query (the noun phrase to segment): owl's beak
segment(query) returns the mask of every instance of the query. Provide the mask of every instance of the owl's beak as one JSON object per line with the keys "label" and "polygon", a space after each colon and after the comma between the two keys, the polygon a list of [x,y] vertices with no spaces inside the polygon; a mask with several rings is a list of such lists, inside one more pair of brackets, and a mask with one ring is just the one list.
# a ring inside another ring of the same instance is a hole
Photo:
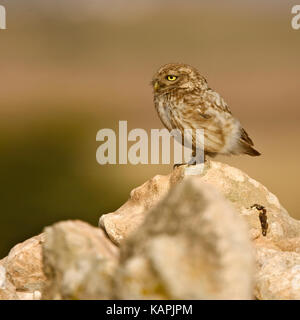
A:
{"label": "owl's beak", "polygon": [[154,91],[158,91],[160,87],[159,83],[157,80],[154,84]]}

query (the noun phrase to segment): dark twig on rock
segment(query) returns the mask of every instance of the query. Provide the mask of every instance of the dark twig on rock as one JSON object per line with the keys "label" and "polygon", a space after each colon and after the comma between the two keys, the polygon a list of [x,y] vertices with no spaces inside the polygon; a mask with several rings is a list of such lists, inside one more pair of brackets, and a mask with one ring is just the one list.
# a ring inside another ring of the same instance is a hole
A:
{"label": "dark twig on rock", "polygon": [[262,231],[262,235],[265,236],[267,235],[268,226],[267,217],[267,211],[265,207],[261,205],[257,204],[255,204],[251,206],[251,209],[254,208],[258,210],[259,212],[259,217],[261,225]]}

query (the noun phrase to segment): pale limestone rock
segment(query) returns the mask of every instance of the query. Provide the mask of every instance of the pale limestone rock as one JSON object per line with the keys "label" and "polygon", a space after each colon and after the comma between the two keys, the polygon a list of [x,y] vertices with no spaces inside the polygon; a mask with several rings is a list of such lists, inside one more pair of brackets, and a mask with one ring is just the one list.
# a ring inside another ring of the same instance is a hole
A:
{"label": "pale limestone rock", "polygon": [[4,289],[6,286],[6,270],[4,266],[3,265],[3,264],[5,260],[5,259],[1,260],[0,261],[0,289]]}
{"label": "pale limestone rock", "polygon": [[4,264],[9,279],[16,288],[17,291],[29,292],[32,293],[36,290],[42,290],[46,279],[43,272],[42,259],[42,246],[41,246],[45,239],[44,233],[37,236],[29,239],[24,242],[19,244],[12,248],[8,255]]}
{"label": "pale limestone rock", "polygon": [[263,185],[251,178],[241,171],[226,164],[212,161],[208,161],[203,170],[197,170],[197,166],[194,167],[182,166],[176,169],[170,174],[166,176],[157,176],[132,191],[129,200],[120,208],[114,212],[100,216],[100,225],[107,233],[114,243],[119,244],[131,234],[142,223],[150,209],[156,205],[160,199],[164,197],[173,185],[180,182],[187,177],[199,173],[202,182],[206,182],[217,188],[236,208],[247,221],[250,227],[250,233],[253,238],[261,236],[261,226],[256,209],[249,208],[256,203],[266,207],[269,227],[267,237],[277,241],[284,239],[298,237],[300,236],[300,222],[290,217],[287,212],[280,204],[276,196],[270,192]]}
{"label": "pale limestone rock", "polygon": [[15,288],[7,278],[6,270],[4,266],[3,266],[5,259],[4,259],[0,261],[0,300],[18,300],[18,297],[16,293],[16,289]]}
{"label": "pale limestone rock", "polygon": [[[19,244],[12,249],[7,257],[0,261],[0,299],[16,300],[63,299],[103,299],[110,298],[133,299],[193,299],[197,298],[212,299],[251,299],[251,289],[252,269],[251,250],[246,238],[252,239],[256,261],[255,286],[253,293],[259,299],[300,299],[300,222],[291,218],[275,196],[262,185],[239,170],[222,163],[210,161],[203,166],[179,167],[167,176],[157,176],[131,192],[131,198],[117,212],[101,216],[100,224],[114,243],[122,245],[122,262],[118,265],[118,249],[110,241],[102,230],[79,221],[61,222],[47,228],[45,233]],[[266,238],[262,234],[262,227],[257,209],[250,207],[255,204],[264,205],[267,211],[268,228]],[[226,198],[240,215],[236,215],[232,209],[220,194]],[[240,217],[246,221],[249,230],[245,229]]]}
{"label": "pale limestone rock", "polygon": [[251,299],[253,290],[252,286],[253,282],[254,261],[252,248],[248,234],[248,230],[245,222],[233,208],[213,187],[201,182],[198,176],[187,180],[172,189],[168,195],[155,207],[151,210],[142,225],[121,247],[121,262],[116,277],[115,297],[121,299]]}
{"label": "pale limestone rock", "polygon": [[170,189],[170,181],[169,176],[156,175],[156,176],[139,187],[131,191],[129,200],[121,207],[117,211],[113,213],[102,215],[99,221],[99,223],[106,231],[109,237],[115,244],[119,245],[123,239],[127,237],[132,232],[143,222],[145,216],[145,212],[156,204]]}
{"label": "pale limestone rock", "polygon": [[7,257],[0,262],[0,299],[25,299],[27,300],[38,299],[34,297],[34,292],[40,292],[43,288],[46,282],[46,278],[43,272],[42,261],[42,249],[41,245],[44,240],[44,235],[40,234],[21,243],[12,248]]}
{"label": "pale limestone rock", "polygon": [[[267,188],[241,171],[226,164],[212,161],[208,161],[203,168],[198,166],[192,167],[182,166],[176,169],[168,176],[157,176],[133,191],[129,200],[116,212],[104,215],[100,219],[100,226],[105,229],[112,241],[119,244],[141,225],[150,211],[167,193],[172,186],[184,180],[191,175],[198,175],[200,181],[213,185],[230,201],[247,222],[249,227],[249,234],[257,251],[257,260],[259,276],[257,278],[255,292],[258,298],[263,299],[298,299],[298,295],[292,287],[300,277],[300,271],[297,266],[298,259],[296,254],[300,254],[300,221],[293,219],[281,205],[276,196],[267,190]],[[259,218],[259,211],[250,208],[255,204],[263,205],[267,211],[268,228],[266,238],[262,234],[262,228]],[[287,274],[292,270],[294,275],[290,282],[286,282],[282,276],[274,277],[277,273],[275,264],[279,256],[282,261],[280,275]],[[278,253],[271,255],[260,248],[271,248]],[[284,281],[287,286],[285,290],[280,289]],[[272,275],[272,283],[264,280]],[[269,268],[260,268],[266,264]],[[260,247],[257,243],[263,243]]]}
{"label": "pale limestone rock", "polygon": [[[284,241],[276,243],[272,242],[267,239],[255,239],[256,249],[256,259],[257,263],[256,280],[255,295],[258,299],[269,300],[277,299],[284,300],[300,300],[300,264],[299,239],[297,239],[292,245],[293,239],[290,239],[286,242]],[[295,250],[293,249],[296,244],[299,249]]]}
{"label": "pale limestone rock", "polygon": [[[17,292],[18,301],[19,300],[40,300],[41,298],[41,297],[40,295],[38,299],[37,299],[34,294],[33,292]],[[36,290],[35,292],[37,292]]]}
{"label": "pale limestone rock", "polygon": [[43,299],[107,299],[110,295],[112,278],[118,259],[118,249],[107,237],[103,231],[80,221],[67,221],[54,224],[54,225],[45,229],[46,239],[43,248],[44,271],[49,281],[49,285],[43,290]]}

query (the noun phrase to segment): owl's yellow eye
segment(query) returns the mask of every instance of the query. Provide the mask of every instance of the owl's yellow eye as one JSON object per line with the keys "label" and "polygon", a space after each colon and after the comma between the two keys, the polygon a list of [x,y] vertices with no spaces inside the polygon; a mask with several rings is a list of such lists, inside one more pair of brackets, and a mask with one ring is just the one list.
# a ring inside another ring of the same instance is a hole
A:
{"label": "owl's yellow eye", "polygon": [[179,77],[172,75],[167,75],[166,78],[168,81],[174,81]]}

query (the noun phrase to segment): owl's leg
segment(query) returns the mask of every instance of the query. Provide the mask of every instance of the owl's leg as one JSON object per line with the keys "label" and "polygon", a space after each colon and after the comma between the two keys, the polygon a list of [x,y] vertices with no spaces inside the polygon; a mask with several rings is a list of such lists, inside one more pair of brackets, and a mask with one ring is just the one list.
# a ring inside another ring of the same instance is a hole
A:
{"label": "owl's leg", "polygon": [[192,166],[197,164],[197,162],[195,158],[192,158],[187,164],[188,166]]}
{"label": "owl's leg", "polygon": [[189,166],[196,165],[201,163],[205,163],[207,160],[207,156],[204,152],[200,152],[200,157],[198,153],[197,155],[196,149],[195,151],[193,148],[192,156],[191,160],[186,163],[178,164],[173,165],[173,169],[174,169],[183,165],[187,165]]}
{"label": "owl's leg", "polygon": [[173,165],[173,169],[174,169],[181,166],[185,165],[188,163],[184,163],[180,164],[175,164]]}
{"label": "owl's leg", "polygon": [[200,156],[194,148],[193,150],[192,157],[190,161],[186,164],[190,165],[188,166],[195,165],[202,163],[205,163],[207,161],[205,152],[203,151],[200,152]]}
{"label": "owl's leg", "polygon": [[193,149],[192,157],[191,160],[186,163],[176,164],[174,164],[173,169],[174,169],[181,166],[186,165],[190,166],[191,165],[195,165],[197,164],[196,157],[196,153]]}

